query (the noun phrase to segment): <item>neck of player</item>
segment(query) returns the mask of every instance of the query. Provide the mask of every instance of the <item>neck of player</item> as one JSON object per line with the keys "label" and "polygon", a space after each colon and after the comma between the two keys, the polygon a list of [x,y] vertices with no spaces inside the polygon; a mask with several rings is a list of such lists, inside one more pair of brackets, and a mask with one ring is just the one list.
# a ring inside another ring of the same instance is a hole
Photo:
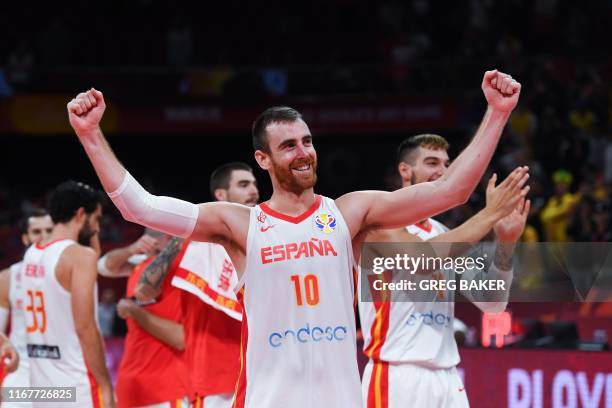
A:
{"label": "neck of player", "polygon": [[42,243],[43,244],[50,242],[61,240],[69,239],[74,241],[78,241],[79,232],[79,228],[75,225],[70,225],[73,223],[68,223],[66,224],[56,224],[54,227],[52,232],[47,241]]}
{"label": "neck of player", "polygon": [[315,202],[316,196],[313,188],[309,188],[300,193],[296,193],[285,190],[275,189],[270,200],[266,204],[274,210],[287,215],[294,216],[298,216],[310,208],[313,204]]}

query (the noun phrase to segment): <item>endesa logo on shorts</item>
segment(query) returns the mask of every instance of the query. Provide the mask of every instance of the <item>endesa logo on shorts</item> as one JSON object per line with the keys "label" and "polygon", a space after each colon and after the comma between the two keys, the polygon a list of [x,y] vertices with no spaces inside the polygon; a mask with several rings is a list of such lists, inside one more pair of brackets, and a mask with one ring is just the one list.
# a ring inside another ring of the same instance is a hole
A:
{"label": "endesa logo on shorts", "polygon": [[442,313],[436,313],[435,314],[433,310],[427,313],[421,313],[417,312],[410,315],[406,323],[409,326],[416,326],[420,320],[422,324],[432,326],[449,327],[452,323],[452,316],[447,315]]}
{"label": "endesa logo on shorts", "polygon": [[283,346],[299,345],[308,343],[331,342],[337,342],[344,341],[348,332],[348,331],[346,326],[327,326],[323,327],[319,326],[312,326],[308,323],[304,326],[297,329],[288,329],[284,331],[271,333],[268,340],[271,347],[276,348]]}

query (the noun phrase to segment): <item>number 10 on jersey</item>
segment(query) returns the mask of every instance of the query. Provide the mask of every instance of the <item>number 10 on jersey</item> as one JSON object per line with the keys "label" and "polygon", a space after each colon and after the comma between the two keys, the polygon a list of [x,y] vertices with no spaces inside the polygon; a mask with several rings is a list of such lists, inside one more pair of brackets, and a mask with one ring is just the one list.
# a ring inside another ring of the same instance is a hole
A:
{"label": "number 10 on jersey", "polygon": [[314,306],[319,303],[319,292],[317,276],[312,274],[306,274],[302,280],[300,275],[291,275],[290,278],[294,285],[297,306],[304,306],[304,299],[307,305]]}

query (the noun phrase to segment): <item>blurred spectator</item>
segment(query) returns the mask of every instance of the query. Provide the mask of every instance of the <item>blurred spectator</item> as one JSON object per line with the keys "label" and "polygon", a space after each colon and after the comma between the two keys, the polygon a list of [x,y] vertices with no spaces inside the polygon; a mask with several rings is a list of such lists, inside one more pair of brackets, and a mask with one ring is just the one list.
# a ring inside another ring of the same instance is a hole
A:
{"label": "blurred spectator", "polygon": [[594,112],[588,108],[587,103],[583,101],[578,103],[574,109],[570,113],[570,119],[569,121],[572,127],[585,133],[592,133],[596,123],[596,117]]}
{"label": "blurred spectator", "polygon": [[568,172],[562,169],[556,171],[553,175],[553,181],[555,188],[554,196],[550,197],[540,215],[544,231],[544,237],[547,242],[564,242],[568,241],[567,228],[576,206],[580,199],[580,194],[573,194],[568,192],[573,180],[573,176]]}
{"label": "blurred spectator", "polygon": [[272,68],[263,69],[261,73],[262,77],[263,85],[265,91],[269,94],[275,96],[284,96],[287,92],[288,83],[287,78],[287,74],[286,70],[282,69]]}
{"label": "blurred spectator", "polygon": [[0,97],[9,97],[13,95],[13,90],[9,83],[8,82],[4,71],[1,67],[0,70]]}
{"label": "blurred spectator", "polygon": [[187,23],[183,17],[177,17],[167,33],[166,40],[166,46],[167,64],[174,66],[187,66],[192,62],[193,46],[193,36],[191,27]]}
{"label": "blurred spectator", "polygon": [[520,137],[521,140],[526,141],[530,140],[531,138],[537,130],[537,118],[534,113],[529,110],[526,103],[517,104],[517,107],[512,114],[509,122],[512,133]]}
{"label": "blurred spectator", "polygon": [[612,241],[612,232],[610,220],[610,206],[608,202],[595,202],[584,206],[584,213],[581,214],[579,227],[576,233],[576,241],[593,242],[608,242]]}
{"label": "blurred spectator", "polygon": [[117,306],[115,290],[111,288],[107,288],[102,291],[100,302],[98,306],[98,319],[101,332],[104,337],[108,337],[113,335],[113,330],[115,322]]}
{"label": "blurred spectator", "polygon": [[13,85],[22,86],[28,82],[31,69],[32,69],[33,59],[33,54],[26,40],[21,40],[16,48],[9,55],[7,64],[8,78]]}
{"label": "blurred spectator", "polygon": [[65,21],[60,16],[56,16],[46,28],[42,30],[39,40],[39,47],[40,62],[45,65],[50,66],[66,66],[71,63],[72,51],[72,45],[75,43],[73,38],[71,38],[71,32]]}

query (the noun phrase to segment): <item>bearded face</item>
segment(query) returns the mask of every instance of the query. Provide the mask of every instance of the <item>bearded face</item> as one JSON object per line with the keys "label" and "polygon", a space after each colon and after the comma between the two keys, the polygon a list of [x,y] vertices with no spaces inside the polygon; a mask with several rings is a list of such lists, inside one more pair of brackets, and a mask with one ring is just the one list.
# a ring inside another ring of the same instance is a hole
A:
{"label": "bearded face", "polygon": [[91,227],[90,220],[91,216],[88,216],[85,223],[79,232],[78,237],[78,243],[84,246],[91,246],[91,239],[99,232]]}
{"label": "bearded face", "polygon": [[305,190],[313,188],[317,180],[317,161],[316,156],[310,157],[299,158],[287,163],[280,163],[274,159],[273,155],[271,159],[272,165],[271,171],[279,182],[283,189],[296,193],[300,193]]}
{"label": "bearded face", "polygon": [[99,233],[100,220],[102,213],[102,208],[99,204],[96,209],[93,213],[87,215],[84,224],[79,232],[77,240],[79,244],[86,246],[91,246],[91,240],[95,235]]}
{"label": "bearded face", "polygon": [[282,189],[293,193],[300,194],[305,190],[312,189],[316,182],[317,155],[312,142],[312,136],[308,127],[302,119],[290,122],[276,122],[267,126],[267,142],[270,150],[265,153],[261,152],[257,153],[262,161],[262,167],[270,172],[271,176]]}

